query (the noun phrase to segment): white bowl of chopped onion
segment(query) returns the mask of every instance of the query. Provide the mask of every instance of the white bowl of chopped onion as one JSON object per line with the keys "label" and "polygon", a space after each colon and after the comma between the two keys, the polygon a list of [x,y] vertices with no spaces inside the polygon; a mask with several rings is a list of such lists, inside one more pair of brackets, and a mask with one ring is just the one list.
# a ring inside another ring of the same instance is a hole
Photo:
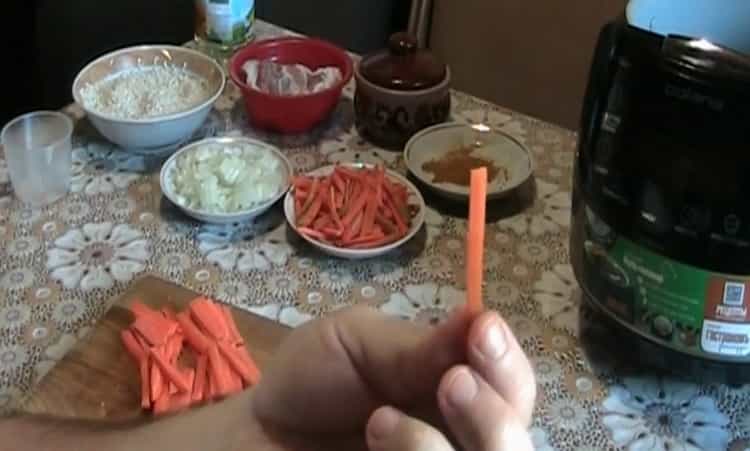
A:
{"label": "white bowl of chopped onion", "polygon": [[72,93],[75,100],[86,112],[91,123],[107,139],[126,149],[158,149],[177,144],[187,139],[202,125],[216,100],[221,94],[225,85],[225,75],[220,65],[209,57],[197,51],[181,47],[165,45],[144,45],[117,50],[96,59],[79,72],[73,84]]}
{"label": "white bowl of chopped onion", "polygon": [[247,221],[264,213],[276,203],[289,189],[293,173],[291,164],[278,148],[264,142],[244,137],[220,137],[204,139],[186,146],[175,153],[163,165],[160,175],[161,190],[169,200],[188,215],[202,222],[221,224]]}

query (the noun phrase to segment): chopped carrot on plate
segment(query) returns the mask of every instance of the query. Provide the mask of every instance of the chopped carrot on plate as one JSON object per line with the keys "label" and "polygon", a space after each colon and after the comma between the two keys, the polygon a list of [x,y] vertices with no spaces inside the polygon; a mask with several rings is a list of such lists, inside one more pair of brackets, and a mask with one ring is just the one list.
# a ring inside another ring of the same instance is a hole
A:
{"label": "chopped carrot on plate", "polygon": [[310,239],[344,248],[375,248],[397,241],[408,234],[411,223],[408,202],[408,191],[406,187],[386,175],[385,168],[381,166],[360,169],[337,165],[328,176],[297,176],[292,193],[296,230]]}

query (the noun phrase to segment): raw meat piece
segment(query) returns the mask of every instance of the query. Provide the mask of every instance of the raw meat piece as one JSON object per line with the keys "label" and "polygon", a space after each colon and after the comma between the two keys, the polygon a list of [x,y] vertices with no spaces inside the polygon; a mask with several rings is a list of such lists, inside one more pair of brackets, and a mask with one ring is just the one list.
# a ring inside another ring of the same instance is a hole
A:
{"label": "raw meat piece", "polygon": [[342,79],[341,71],[336,67],[322,67],[314,71],[301,64],[282,64],[267,60],[249,60],[242,65],[247,78],[246,83],[256,89],[273,95],[290,96],[305,95],[320,92],[333,86]]}

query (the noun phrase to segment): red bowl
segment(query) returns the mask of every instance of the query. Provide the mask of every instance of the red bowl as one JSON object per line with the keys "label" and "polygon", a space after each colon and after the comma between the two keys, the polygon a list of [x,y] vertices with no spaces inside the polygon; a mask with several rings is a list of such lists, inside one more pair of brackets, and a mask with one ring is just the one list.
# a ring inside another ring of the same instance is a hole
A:
{"label": "red bowl", "polygon": [[[285,37],[255,42],[237,51],[230,60],[229,69],[231,78],[242,92],[249,122],[253,125],[285,133],[300,133],[308,130],[325,119],[337,106],[343,88],[351,79],[353,71],[353,64],[346,52],[334,45],[319,39],[292,37]],[[241,66],[249,59],[265,60],[270,59],[282,64],[302,64],[313,70],[326,66],[335,66],[341,70],[342,80],[331,88],[314,94],[295,96],[281,96],[269,94],[250,87],[245,81],[247,77]]]}

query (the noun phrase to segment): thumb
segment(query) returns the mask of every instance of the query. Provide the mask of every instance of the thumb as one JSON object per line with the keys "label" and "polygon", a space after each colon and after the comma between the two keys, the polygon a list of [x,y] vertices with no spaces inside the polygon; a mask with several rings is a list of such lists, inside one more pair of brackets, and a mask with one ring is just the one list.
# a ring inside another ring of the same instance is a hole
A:
{"label": "thumb", "polygon": [[438,327],[421,326],[387,316],[367,307],[357,307],[347,309],[296,329],[279,349],[272,363],[266,370],[260,383],[254,390],[254,407],[258,416],[275,423],[303,430],[349,430],[361,427],[366,419],[377,407],[388,404],[409,408],[418,403],[435,403],[435,394],[442,375],[453,365],[466,361],[466,338],[472,318],[462,310]]}
{"label": "thumb", "polygon": [[466,361],[466,338],[474,318],[465,309],[459,308],[443,323],[435,327],[414,324],[403,320],[386,316],[370,308],[352,308],[333,320],[338,339],[353,367],[358,371],[359,375],[385,402],[397,405],[409,404],[424,397],[432,399],[444,373],[453,366]]}
{"label": "thumb", "polygon": [[455,449],[441,432],[427,423],[403,413],[392,407],[382,407],[373,413],[367,425],[366,438],[369,451],[455,451]]}

